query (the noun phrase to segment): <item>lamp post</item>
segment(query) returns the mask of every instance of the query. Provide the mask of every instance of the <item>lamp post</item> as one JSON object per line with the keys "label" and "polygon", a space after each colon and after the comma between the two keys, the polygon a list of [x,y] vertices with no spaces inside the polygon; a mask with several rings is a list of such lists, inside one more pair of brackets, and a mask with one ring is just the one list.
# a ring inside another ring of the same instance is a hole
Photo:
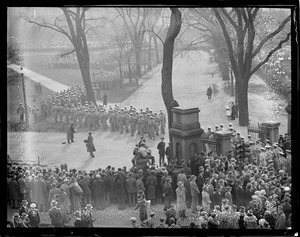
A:
{"label": "lamp post", "polygon": [[26,128],[28,124],[29,124],[27,108],[26,97],[25,87],[24,78],[23,68],[21,67],[20,71],[21,71],[22,84],[23,94],[24,106],[25,110],[25,114],[26,122],[25,120]]}

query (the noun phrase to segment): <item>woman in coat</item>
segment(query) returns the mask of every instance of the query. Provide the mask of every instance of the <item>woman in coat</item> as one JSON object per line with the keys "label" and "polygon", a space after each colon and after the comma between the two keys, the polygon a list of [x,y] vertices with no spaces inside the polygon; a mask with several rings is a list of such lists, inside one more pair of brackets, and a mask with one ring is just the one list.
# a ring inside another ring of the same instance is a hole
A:
{"label": "woman in coat", "polygon": [[208,188],[206,187],[204,187],[202,193],[202,205],[204,209],[208,214],[210,210],[210,206],[211,202],[210,197],[208,192]]}
{"label": "woman in coat", "polygon": [[147,188],[147,196],[148,200],[151,200],[151,203],[155,204],[156,196],[156,192],[157,180],[155,176],[154,175],[154,171],[153,169],[150,173],[150,176],[148,177],[147,178],[146,184]]}
{"label": "woman in coat", "polygon": [[147,212],[146,204],[146,200],[144,199],[142,195],[138,195],[137,198],[137,204],[135,208],[133,209],[135,210],[139,209],[139,213],[140,221],[143,222],[143,221],[148,219]]}
{"label": "woman in coat", "polygon": [[178,184],[178,186],[176,190],[177,202],[177,210],[180,214],[181,212],[186,210],[186,205],[185,190],[184,183],[181,181],[179,181]]}
{"label": "woman in coat", "polygon": [[94,148],[93,137],[90,135],[93,133],[89,132],[88,135],[89,133],[88,139],[84,141],[87,141],[86,145],[87,149],[87,153],[88,152],[90,153],[90,157],[93,158],[95,157],[93,153],[95,150],[96,152],[95,146]]}

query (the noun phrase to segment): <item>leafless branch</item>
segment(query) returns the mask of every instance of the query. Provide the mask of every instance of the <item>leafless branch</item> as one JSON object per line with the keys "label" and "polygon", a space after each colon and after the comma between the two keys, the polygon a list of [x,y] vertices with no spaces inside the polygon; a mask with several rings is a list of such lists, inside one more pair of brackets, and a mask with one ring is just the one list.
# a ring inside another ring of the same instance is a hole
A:
{"label": "leafless branch", "polygon": [[266,63],[273,54],[275,52],[281,48],[284,43],[288,41],[291,34],[290,32],[289,32],[284,40],[280,41],[277,47],[271,50],[264,60],[259,63],[255,68],[251,70],[250,75],[249,79],[262,65],[264,65]]}
{"label": "leafless branch", "polygon": [[253,59],[259,52],[263,46],[268,40],[272,38],[280,32],[282,31],[282,30],[285,26],[288,21],[290,21],[291,17],[290,14],[281,24],[276,30],[264,38],[257,47],[256,49],[251,56],[252,56]]}
{"label": "leafless branch", "polygon": [[66,53],[60,55],[61,57],[61,58],[67,55],[74,53],[76,50],[74,49]]}

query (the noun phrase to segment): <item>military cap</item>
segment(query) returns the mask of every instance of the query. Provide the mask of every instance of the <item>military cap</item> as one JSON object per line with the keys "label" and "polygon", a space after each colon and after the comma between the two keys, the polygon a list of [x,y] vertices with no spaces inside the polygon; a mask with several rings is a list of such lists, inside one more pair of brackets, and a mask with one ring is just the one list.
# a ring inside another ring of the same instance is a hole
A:
{"label": "military cap", "polygon": [[287,153],[291,153],[291,150],[286,150]]}
{"label": "military cap", "polygon": [[220,124],[220,127],[223,127],[223,124]]}
{"label": "military cap", "polygon": [[277,152],[282,155],[283,155],[285,154],[281,151]]}
{"label": "military cap", "polygon": [[130,221],[135,222],[138,220],[134,217],[132,217],[131,216]]}
{"label": "military cap", "polygon": [[216,128],[218,128],[218,125],[215,125]]}
{"label": "military cap", "polygon": [[229,126],[232,126],[232,123],[229,123]]}

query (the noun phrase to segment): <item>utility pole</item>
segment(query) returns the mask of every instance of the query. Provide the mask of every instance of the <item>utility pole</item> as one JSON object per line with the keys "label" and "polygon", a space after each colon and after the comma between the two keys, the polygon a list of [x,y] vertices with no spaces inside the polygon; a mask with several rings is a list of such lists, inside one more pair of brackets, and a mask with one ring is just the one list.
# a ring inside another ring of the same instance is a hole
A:
{"label": "utility pole", "polygon": [[22,66],[20,70],[21,72],[22,81],[23,97],[24,103],[25,113],[26,120],[25,122],[27,128],[28,123],[29,125],[28,114],[27,107],[26,96],[25,87],[24,78],[23,69]]}

